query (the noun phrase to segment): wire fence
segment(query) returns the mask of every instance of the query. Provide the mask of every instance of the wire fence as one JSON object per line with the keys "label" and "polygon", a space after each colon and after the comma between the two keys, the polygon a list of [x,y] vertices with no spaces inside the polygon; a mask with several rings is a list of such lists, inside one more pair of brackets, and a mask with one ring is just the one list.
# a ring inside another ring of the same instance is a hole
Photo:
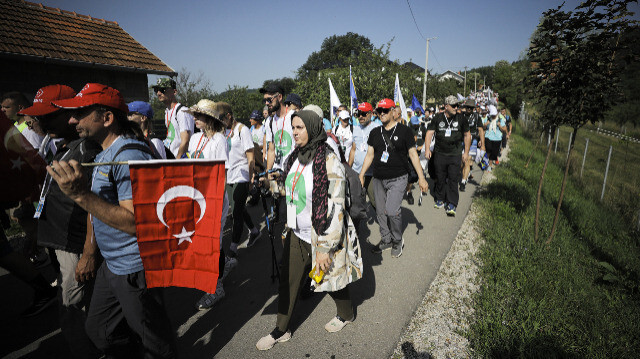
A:
{"label": "wire fence", "polygon": [[[640,141],[632,137],[609,131],[580,129],[577,134],[571,156],[569,174],[584,189],[584,193],[597,200],[601,201],[604,205],[617,211],[623,216],[629,219],[637,230],[640,230]],[[569,127],[560,127],[553,133],[541,133],[542,144],[552,146],[552,160],[564,166],[568,153],[570,141],[573,135],[573,129]],[[533,131],[535,127],[535,120],[525,112],[521,117],[521,122],[524,127]]]}

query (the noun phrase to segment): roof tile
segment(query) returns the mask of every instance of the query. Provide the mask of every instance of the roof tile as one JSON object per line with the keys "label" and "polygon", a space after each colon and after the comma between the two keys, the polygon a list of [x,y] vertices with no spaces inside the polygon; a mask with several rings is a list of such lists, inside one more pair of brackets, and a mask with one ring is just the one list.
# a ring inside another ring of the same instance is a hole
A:
{"label": "roof tile", "polygon": [[[77,14],[73,11],[61,10],[21,0],[0,0],[0,39],[0,52],[7,52],[19,54],[42,56],[80,62],[86,62],[145,70],[151,72],[175,72],[171,68],[132,37],[115,22],[96,18],[86,15]],[[15,23],[20,23],[21,27],[16,27]]]}

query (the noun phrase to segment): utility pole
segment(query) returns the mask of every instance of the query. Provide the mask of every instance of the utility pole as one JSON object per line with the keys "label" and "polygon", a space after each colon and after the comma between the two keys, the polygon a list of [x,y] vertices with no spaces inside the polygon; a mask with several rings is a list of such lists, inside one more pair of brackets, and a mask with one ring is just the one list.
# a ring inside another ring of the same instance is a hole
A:
{"label": "utility pole", "polygon": [[433,37],[431,38],[427,38],[426,41],[426,55],[425,72],[423,88],[423,99],[422,103],[423,107],[426,107],[426,89],[427,85],[428,69],[428,65],[429,45],[429,41],[437,39],[437,37]]}
{"label": "utility pole", "polygon": [[474,93],[477,93],[477,72],[475,72],[474,75]]}
{"label": "utility pole", "polygon": [[465,66],[464,69],[465,69],[464,82],[464,89],[463,96],[466,97],[466,88],[467,76],[466,78],[467,68],[469,66]]}

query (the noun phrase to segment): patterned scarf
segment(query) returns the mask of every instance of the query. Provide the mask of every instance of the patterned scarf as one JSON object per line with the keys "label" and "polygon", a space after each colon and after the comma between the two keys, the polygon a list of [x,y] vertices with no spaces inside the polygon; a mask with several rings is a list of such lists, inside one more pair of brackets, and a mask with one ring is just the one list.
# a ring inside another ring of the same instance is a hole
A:
{"label": "patterned scarf", "polygon": [[300,117],[305,125],[309,138],[308,143],[302,147],[296,147],[287,160],[285,167],[284,176],[280,176],[280,181],[283,183],[295,160],[298,159],[300,163],[305,164],[312,160],[313,185],[312,208],[312,226],[318,235],[323,234],[327,227],[328,195],[329,183],[326,166],[326,156],[327,152],[326,137],[326,133],[322,125],[322,121],[313,111],[299,111],[291,115],[291,118]]}

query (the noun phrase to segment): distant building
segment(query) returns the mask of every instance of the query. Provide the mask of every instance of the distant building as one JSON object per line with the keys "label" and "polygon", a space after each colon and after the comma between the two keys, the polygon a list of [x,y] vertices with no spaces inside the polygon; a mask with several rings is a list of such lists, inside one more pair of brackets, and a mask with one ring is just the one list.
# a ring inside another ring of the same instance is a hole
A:
{"label": "distant building", "polygon": [[20,91],[32,99],[38,88],[55,83],[68,85],[79,92],[85,83],[96,82],[108,85],[121,91],[126,101],[140,100],[149,101],[149,93],[147,75],[152,74],[175,76],[177,73],[133,38],[114,21],[109,21],[20,0],[0,0],[0,93],[11,91]]}
{"label": "distant building", "polygon": [[439,81],[443,81],[447,79],[453,79],[460,83],[464,83],[464,76],[450,70],[448,70],[442,74],[438,76]]}

